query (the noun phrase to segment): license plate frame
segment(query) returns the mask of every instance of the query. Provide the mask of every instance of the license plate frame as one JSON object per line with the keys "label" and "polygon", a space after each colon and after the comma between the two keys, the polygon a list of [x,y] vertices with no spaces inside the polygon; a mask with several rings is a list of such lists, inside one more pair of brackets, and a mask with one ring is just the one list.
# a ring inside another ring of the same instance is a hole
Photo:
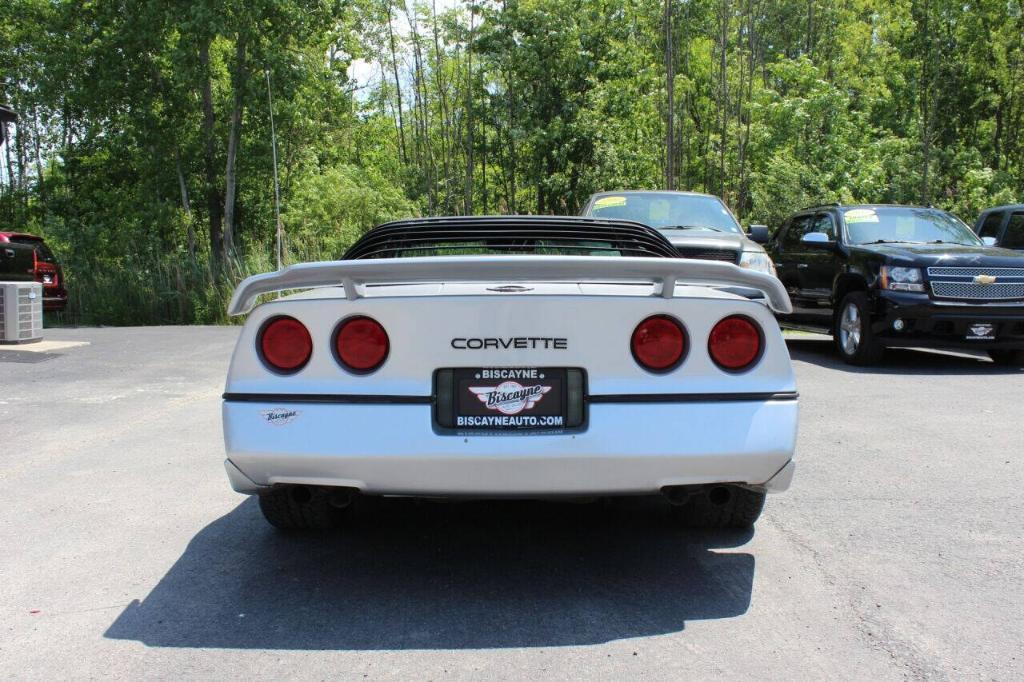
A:
{"label": "license plate frame", "polygon": [[581,368],[554,367],[464,367],[439,369],[435,373],[435,425],[440,428],[463,432],[521,433],[561,431],[584,428],[586,419],[585,400],[586,389],[585,374]]}

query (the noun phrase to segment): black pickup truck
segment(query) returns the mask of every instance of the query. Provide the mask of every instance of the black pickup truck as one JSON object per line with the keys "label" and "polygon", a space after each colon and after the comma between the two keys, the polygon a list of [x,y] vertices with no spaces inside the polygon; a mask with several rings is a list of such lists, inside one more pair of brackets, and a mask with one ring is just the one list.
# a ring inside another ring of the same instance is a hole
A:
{"label": "black pickup truck", "polygon": [[805,209],[788,218],[767,246],[792,300],[795,312],[780,319],[782,326],[832,334],[842,358],[851,364],[870,365],[880,360],[885,347],[923,347],[985,350],[996,363],[1024,367],[1024,253],[987,246],[958,218],[935,208],[885,205],[826,205]]}

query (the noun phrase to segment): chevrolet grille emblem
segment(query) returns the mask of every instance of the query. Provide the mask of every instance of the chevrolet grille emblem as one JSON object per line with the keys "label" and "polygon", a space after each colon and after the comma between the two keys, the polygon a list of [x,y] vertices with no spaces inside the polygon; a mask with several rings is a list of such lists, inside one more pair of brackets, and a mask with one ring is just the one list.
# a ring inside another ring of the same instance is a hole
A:
{"label": "chevrolet grille emblem", "polygon": [[996,283],[996,277],[989,275],[978,275],[973,278],[973,282],[976,284],[986,285]]}

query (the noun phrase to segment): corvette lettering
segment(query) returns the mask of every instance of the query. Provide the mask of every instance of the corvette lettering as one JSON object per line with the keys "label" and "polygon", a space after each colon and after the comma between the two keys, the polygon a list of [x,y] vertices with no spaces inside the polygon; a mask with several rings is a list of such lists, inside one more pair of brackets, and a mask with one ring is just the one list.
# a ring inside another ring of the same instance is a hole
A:
{"label": "corvette lettering", "polygon": [[541,400],[551,389],[550,385],[537,384],[525,386],[515,381],[505,381],[497,386],[481,387],[468,387],[488,409],[496,410],[507,415],[514,415],[531,408]]}
{"label": "corvette lettering", "polygon": [[463,350],[494,349],[548,349],[567,350],[567,339],[559,337],[507,337],[467,338],[460,337],[451,339],[451,348]]}

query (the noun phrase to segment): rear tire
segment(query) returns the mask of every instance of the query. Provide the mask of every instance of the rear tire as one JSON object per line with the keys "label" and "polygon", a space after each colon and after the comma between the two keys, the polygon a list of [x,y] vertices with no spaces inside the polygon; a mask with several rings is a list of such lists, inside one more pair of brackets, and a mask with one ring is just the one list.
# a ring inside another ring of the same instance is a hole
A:
{"label": "rear tire", "polygon": [[870,309],[867,296],[864,292],[854,292],[844,297],[834,321],[833,336],[837,349],[845,362],[852,365],[865,366],[876,364],[882,359],[885,350],[877,341],[871,329],[870,318]]}
{"label": "rear tire", "polygon": [[331,490],[311,488],[300,486],[284,486],[275,488],[259,495],[259,506],[264,517],[271,525],[280,530],[290,531],[297,530],[323,530],[337,527],[344,516],[347,507],[341,508],[332,503]]}
{"label": "rear tire", "polygon": [[681,525],[692,528],[720,529],[725,528],[751,528],[762,513],[767,493],[755,491],[735,485],[722,485],[707,488],[691,495],[683,505],[671,507],[671,511],[675,518]]}
{"label": "rear tire", "polygon": [[1024,367],[1024,350],[1006,349],[995,349],[987,351],[994,363],[1004,366],[1013,367]]}

